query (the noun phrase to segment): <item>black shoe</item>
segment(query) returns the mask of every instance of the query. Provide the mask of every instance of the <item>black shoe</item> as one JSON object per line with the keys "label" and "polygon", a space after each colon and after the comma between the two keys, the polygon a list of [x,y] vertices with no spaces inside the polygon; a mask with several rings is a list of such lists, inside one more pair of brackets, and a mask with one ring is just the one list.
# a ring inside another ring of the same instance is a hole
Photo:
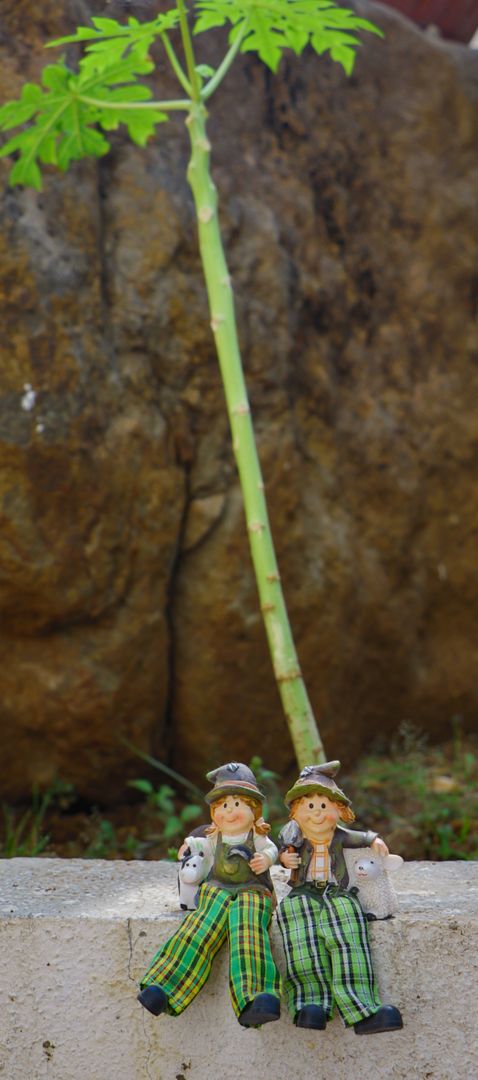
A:
{"label": "black shoe", "polygon": [[326,1029],[327,1016],[322,1006],[313,1004],[309,1004],[302,1007],[295,1015],[294,1022],[297,1027],[321,1030]]}
{"label": "black shoe", "polygon": [[239,1023],[245,1027],[257,1027],[272,1021],[278,1020],[280,1016],[280,1002],[278,998],[271,994],[267,993],[261,993],[245,1006],[239,1017]]}
{"label": "black shoe", "polygon": [[384,1005],[376,1012],[370,1016],[354,1024],[355,1033],[360,1035],[377,1033],[396,1030],[403,1028],[403,1021],[400,1011],[394,1005]]}
{"label": "black shoe", "polygon": [[166,1010],[168,1002],[167,996],[163,989],[155,985],[151,985],[144,988],[139,994],[137,999],[145,1009],[154,1015],[157,1016]]}

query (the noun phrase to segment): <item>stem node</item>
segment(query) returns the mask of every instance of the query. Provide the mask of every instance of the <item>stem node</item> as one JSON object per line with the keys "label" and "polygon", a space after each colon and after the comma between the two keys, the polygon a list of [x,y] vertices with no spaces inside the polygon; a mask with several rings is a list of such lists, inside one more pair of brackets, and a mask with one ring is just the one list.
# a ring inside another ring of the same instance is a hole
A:
{"label": "stem node", "polygon": [[259,521],[252,521],[248,526],[249,531],[252,533],[260,533],[264,531],[265,527],[264,523]]}
{"label": "stem node", "polygon": [[204,137],[196,141],[195,145],[198,149],[207,153],[211,151],[211,145],[208,139]]}
{"label": "stem node", "polygon": [[283,683],[290,682],[294,681],[298,679],[302,679],[302,672],[298,669],[294,669],[288,672],[282,674],[276,673],[276,678],[279,683]]}
{"label": "stem node", "polygon": [[209,223],[213,217],[213,213],[214,213],[213,209],[209,206],[204,206],[199,209],[198,216],[200,220],[204,224]]}

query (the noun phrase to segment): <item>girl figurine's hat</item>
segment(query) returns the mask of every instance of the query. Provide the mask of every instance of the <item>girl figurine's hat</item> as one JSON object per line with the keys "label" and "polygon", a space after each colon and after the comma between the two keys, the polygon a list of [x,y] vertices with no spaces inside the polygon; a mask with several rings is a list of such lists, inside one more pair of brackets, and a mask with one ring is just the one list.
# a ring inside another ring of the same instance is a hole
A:
{"label": "girl figurine's hat", "polygon": [[228,795],[248,796],[262,803],[266,797],[259,789],[253,772],[249,767],[241,763],[231,762],[207,773],[207,779],[214,784],[213,789],[205,795],[205,801],[210,804]]}
{"label": "girl figurine's hat", "polygon": [[317,765],[304,766],[296,783],[285,795],[285,801],[288,806],[296,799],[315,793],[323,794],[333,801],[349,806],[351,802],[336,784],[334,778],[340,767],[340,761],[332,761]]}

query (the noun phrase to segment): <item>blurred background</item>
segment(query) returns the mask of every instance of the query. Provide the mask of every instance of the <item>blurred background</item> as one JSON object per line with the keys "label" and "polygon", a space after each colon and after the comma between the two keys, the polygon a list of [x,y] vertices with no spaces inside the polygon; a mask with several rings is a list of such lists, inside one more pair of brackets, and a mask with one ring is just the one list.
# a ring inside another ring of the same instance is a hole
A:
{"label": "blurred background", "polygon": [[[341,782],[353,797],[360,821],[380,829],[395,850],[410,858],[477,858],[477,533],[478,53],[475,48],[478,2],[427,0],[379,4],[358,0],[354,9],[384,29],[384,40],[364,33],[352,77],[327,58],[286,56],[275,77],[252,55],[239,58],[211,105],[209,125],[222,226],[235,293],[243,356],[280,570],[299,656],[328,757],[342,760]],[[266,647],[199,262],[192,198],[185,178],[189,144],[179,116],[143,151],[115,132],[108,157],[75,165],[65,176],[48,167],[43,192],[8,188],[9,161],[0,161],[0,721],[0,854],[151,858],[163,854],[200,820],[205,771],[231,759],[252,762],[268,790],[271,821],[285,819],[281,795],[297,770]],[[47,59],[43,44],[95,16],[150,18],[168,3],[3,0],[0,15],[0,102],[19,95],[24,79],[36,80]],[[225,50],[221,31],[200,40],[200,59],[214,64]],[[155,93],[177,95],[159,53]]]}

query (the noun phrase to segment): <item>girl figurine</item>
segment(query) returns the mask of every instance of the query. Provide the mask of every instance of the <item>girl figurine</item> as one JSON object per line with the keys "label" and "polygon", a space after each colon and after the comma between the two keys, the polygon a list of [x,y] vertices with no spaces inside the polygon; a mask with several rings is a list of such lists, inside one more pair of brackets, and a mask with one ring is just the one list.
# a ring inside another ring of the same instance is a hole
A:
{"label": "girl figurine", "polygon": [[229,943],[229,983],[232,1006],[240,1024],[245,1027],[255,1027],[278,1019],[280,1015],[280,978],[271,954],[268,930],[272,914],[273,889],[268,868],[277,860],[278,850],[267,835],[271,828],[262,819],[262,804],[265,797],[258,788],[254,774],[245,764],[229,763],[207,774],[207,779],[215,785],[205,798],[210,807],[212,824],[200,835],[187,836],[178,853],[180,859],[188,848],[193,854],[203,852],[206,866],[210,867],[206,880],[200,887],[197,910],[189,913],[178,929],[157,953],[141,982],[140,1003],[156,1016],[163,1012],[177,1016],[188,1006],[207,980],[215,956],[227,938]]}
{"label": "girl figurine", "polygon": [[342,823],[352,823],[355,818],[348,799],[332,779],[340,766],[338,761],[304,768],[295,784],[285,797],[292,818],[279,835],[281,863],[292,871],[289,883],[293,887],[278,908],[278,921],[284,945],[287,970],[285,988],[289,1006],[296,1026],[324,1030],[336,1003],[345,1025],[352,1026],[358,1035],[397,1030],[403,1026],[401,1014],[395,1006],[382,1004],[378,996],[373,970],[368,937],[368,925],[356,895],[347,888],[349,881],[343,848],[369,847],[379,856],[389,855],[385,843],[373,832],[346,829]]}

